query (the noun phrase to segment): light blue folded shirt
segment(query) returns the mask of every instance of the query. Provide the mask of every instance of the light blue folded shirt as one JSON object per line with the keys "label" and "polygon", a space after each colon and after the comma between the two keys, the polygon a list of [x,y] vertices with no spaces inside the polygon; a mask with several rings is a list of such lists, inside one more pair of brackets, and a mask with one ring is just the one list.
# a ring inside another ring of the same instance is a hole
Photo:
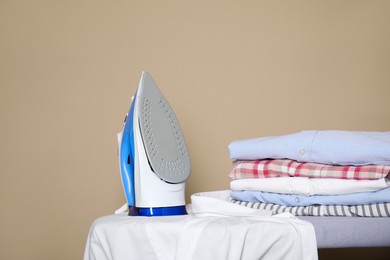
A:
{"label": "light blue folded shirt", "polygon": [[310,196],[287,194],[272,193],[257,191],[232,191],[230,194],[231,198],[241,201],[258,202],[288,206],[299,206],[322,205],[357,205],[381,203],[386,203],[390,202],[390,187],[373,192],[363,192],[340,195],[314,195]]}
{"label": "light blue folded shirt", "polygon": [[279,136],[273,136],[242,140],[235,141],[229,144],[230,159],[251,160],[270,158],[279,159],[286,158],[304,162],[313,162],[327,164],[352,165],[379,164],[390,164],[390,131],[386,132],[372,132],[329,130],[309,130],[287,135]]}

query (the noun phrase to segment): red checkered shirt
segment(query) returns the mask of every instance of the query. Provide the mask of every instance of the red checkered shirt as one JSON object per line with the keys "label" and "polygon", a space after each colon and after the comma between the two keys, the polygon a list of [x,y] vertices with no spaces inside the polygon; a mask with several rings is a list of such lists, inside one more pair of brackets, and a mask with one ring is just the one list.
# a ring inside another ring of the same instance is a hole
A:
{"label": "red checkered shirt", "polygon": [[360,166],[344,165],[343,166],[303,162],[299,162],[294,160],[284,159],[265,159],[261,160],[249,160],[247,161],[243,160],[235,161],[234,166],[229,175],[230,179],[257,178],[284,177],[301,177],[324,178],[350,179],[363,180],[372,180],[384,178],[390,173],[390,165],[364,165]]}

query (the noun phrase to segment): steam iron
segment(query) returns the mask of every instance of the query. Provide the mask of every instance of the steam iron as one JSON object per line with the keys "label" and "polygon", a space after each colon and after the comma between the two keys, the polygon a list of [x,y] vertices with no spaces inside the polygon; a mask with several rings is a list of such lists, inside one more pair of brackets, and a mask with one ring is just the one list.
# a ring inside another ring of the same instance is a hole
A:
{"label": "steam iron", "polygon": [[185,182],[190,173],[190,162],[182,132],[172,108],[168,103],[149,74],[145,70],[141,77],[138,88],[133,99],[128,113],[125,119],[123,131],[118,136],[120,170],[124,189],[129,209],[129,216],[154,216],[183,215],[187,214],[185,206]]}

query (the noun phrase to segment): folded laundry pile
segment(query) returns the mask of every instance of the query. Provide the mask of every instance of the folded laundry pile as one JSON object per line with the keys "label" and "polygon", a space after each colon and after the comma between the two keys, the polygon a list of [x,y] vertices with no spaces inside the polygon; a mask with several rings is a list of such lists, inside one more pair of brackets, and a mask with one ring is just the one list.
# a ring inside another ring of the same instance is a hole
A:
{"label": "folded laundry pile", "polygon": [[235,162],[229,176],[231,180],[231,202],[253,208],[272,210],[274,214],[289,212],[297,216],[352,216],[375,217],[390,217],[390,144],[390,132],[371,132],[324,130],[312,130],[281,136],[273,136],[234,141],[229,146],[230,158]]}

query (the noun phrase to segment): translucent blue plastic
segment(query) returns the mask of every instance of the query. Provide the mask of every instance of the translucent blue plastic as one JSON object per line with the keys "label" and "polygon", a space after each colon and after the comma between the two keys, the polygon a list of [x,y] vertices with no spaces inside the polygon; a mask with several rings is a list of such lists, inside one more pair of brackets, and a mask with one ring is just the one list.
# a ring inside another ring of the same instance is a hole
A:
{"label": "translucent blue plastic", "polygon": [[155,216],[163,216],[182,215],[186,215],[187,213],[186,208],[183,204],[183,206],[165,207],[145,208],[143,208],[129,207],[129,215],[134,216],[146,216],[150,217]]}
{"label": "translucent blue plastic", "polygon": [[135,206],[135,200],[134,177],[134,141],[133,118],[134,106],[136,97],[134,95],[134,98],[129,111],[122,134],[122,138],[120,152],[120,165],[122,181],[123,186],[127,201],[129,206]]}

